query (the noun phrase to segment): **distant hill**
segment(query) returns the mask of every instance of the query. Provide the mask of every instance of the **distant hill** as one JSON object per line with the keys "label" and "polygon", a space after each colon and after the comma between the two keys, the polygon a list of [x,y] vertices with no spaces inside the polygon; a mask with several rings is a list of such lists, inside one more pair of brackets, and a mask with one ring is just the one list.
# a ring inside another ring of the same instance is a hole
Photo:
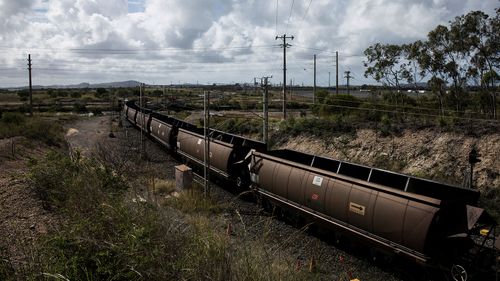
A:
{"label": "distant hill", "polygon": [[[92,84],[88,83],[84,83],[69,85],[50,85],[46,86],[40,85],[33,85],[33,89],[72,89],[95,88],[116,88],[133,87],[137,87],[142,83],[134,80],[129,80],[127,81],[116,82],[100,83]],[[26,86],[22,87],[12,87],[8,89],[26,89],[29,87]]]}

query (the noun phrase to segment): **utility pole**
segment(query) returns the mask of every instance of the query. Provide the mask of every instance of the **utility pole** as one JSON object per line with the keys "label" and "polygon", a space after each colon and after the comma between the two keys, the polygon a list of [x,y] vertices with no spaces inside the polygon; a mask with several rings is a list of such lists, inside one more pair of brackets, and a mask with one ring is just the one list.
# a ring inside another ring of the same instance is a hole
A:
{"label": "utility pole", "polygon": [[145,117],[143,105],[143,91],[144,83],[140,83],[139,88],[140,86],[140,108],[141,116],[142,120],[140,121],[141,123],[141,128],[140,147],[141,145],[140,152],[140,158],[143,159],[144,159],[145,153],[145,144],[144,135]]}
{"label": "utility pole", "polygon": [[329,76],[328,81],[328,91],[330,91],[330,86],[331,88],[330,81],[331,72],[329,70],[328,74],[328,78]]}
{"label": "utility pole", "polygon": [[210,100],[209,98],[210,92],[205,91],[204,94],[204,145],[205,143],[204,152],[204,193],[206,197],[210,191],[209,179],[210,167],[210,135],[209,137],[210,132],[209,130],[210,114],[209,110]]}
{"label": "utility pole", "polygon": [[350,78],[354,78],[350,75],[351,71],[345,71],[346,76],[345,77],[347,80],[347,92],[348,96],[350,94],[350,90],[349,85]]}
{"label": "utility pole", "polygon": [[163,94],[162,92],[163,101],[163,105],[164,111],[167,111],[166,95],[165,90],[165,85],[162,86]]}
{"label": "utility pole", "polygon": [[283,44],[280,44],[281,47],[283,47],[283,119],[286,119],[286,69],[286,49],[291,46],[290,44],[286,43],[286,39],[290,39],[293,40],[295,36],[286,36],[286,34],[281,35],[283,36],[276,36],[275,40],[279,39],[278,38],[283,40]]}
{"label": "utility pole", "polygon": [[30,116],[33,116],[32,101],[32,65],[31,56],[32,55],[28,54],[28,61],[29,79],[29,108]]}
{"label": "utility pole", "polygon": [[316,55],[315,53],[313,57],[314,59],[314,69],[313,74],[314,72],[313,76],[314,74],[313,83],[313,104],[315,104],[316,90]]}
{"label": "utility pole", "polygon": [[254,86],[253,84],[254,88],[254,95],[257,95],[257,86],[256,77],[254,77]]}
{"label": "utility pole", "polygon": [[338,77],[338,64],[339,66],[338,59],[338,51],[336,51],[336,93],[338,96],[339,92]]}
{"label": "utility pole", "polygon": [[294,100],[293,99],[293,79],[290,79],[290,85],[289,89],[290,97],[290,101]]}
{"label": "utility pole", "polygon": [[263,137],[263,141],[266,145],[266,149],[268,149],[268,79],[272,78],[272,74],[271,76],[262,77],[261,80],[261,86],[263,89]]}

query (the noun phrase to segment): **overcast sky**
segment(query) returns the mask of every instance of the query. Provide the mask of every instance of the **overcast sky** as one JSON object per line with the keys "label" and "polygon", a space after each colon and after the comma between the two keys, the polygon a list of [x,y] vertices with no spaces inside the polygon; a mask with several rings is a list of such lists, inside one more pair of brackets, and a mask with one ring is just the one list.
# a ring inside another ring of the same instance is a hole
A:
{"label": "overcast sky", "polygon": [[[363,77],[363,50],[373,43],[404,43],[425,38],[426,34],[438,24],[445,24],[456,16],[475,10],[481,10],[491,15],[500,4],[498,0],[258,0],[16,0],[0,0],[0,87],[27,85],[27,57],[30,52],[33,62],[33,84],[40,85],[136,80],[150,84],[253,82],[254,77],[273,75],[272,83],[282,82],[282,49],[277,45],[282,42],[275,39],[276,35],[292,35],[296,38],[288,43],[293,44],[287,51],[287,79],[294,79],[295,84],[311,85],[313,80],[313,54],[317,54],[317,84],[326,86],[331,71],[331,85],[335,84],[334,52],[339,51],[339,72],[351,70],[354,77],[354,84],[375,83]],[[345,79],[340,75],[339,84],[345,84]]]}

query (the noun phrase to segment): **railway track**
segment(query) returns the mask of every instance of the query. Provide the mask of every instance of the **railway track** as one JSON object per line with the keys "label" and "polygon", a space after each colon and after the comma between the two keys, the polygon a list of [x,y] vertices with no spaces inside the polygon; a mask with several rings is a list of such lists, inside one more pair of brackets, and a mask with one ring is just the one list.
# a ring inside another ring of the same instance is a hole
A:
{"label": "railway track", "polygon": [[[484,210],[476,206],[479,192],[378,169],[292,151],[267,151],[262,143],[219,131],[210,130],[210,169],[211,177],[239,189],[254,191],[265,205],[292,218],[304,218],[307,223],[319,225],[338,241],[345,238],[370,249],[370,252],[381,253],[391,259],[401,259],[412,260],[432,270],[451,269],[451,278],[458,280],[468,280],[463,274],[470,276],[464,269],[481,272],[483,264],[471,263],[492,256],[496,251],[475,243],[472,237],[476,236],[487,240],[496,238],[495,224]],[[125,107],[126,119],[146,134],[193,167],[203,167],[205,141],[202,131],[192,124],[148,110],[138,108],[132,103],[127,103]],[[261,211],[249,213],[257,216]],[[468,224],[462,225],[460,220],[465,220]],[[492,264],[489,260],[486,270]],[[472,255],[473,259],[465,258]]]}

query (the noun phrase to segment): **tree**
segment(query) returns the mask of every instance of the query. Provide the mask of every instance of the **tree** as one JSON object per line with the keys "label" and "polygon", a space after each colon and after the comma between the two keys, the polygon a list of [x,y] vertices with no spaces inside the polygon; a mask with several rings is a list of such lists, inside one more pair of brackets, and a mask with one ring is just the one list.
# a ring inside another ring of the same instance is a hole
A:
{"label": "tree", "polygon": [[70,95],[71,97],[72,98],[76,98],[74,99],[78,98],[81,98],[82,95],[80,91],[74,90],[76,91],[72,91]]}
{"label": "tree", "polygon": [[419,59],[424,51],[425,44],[419,40],[409,44],[402,45],[402,55],[406,61],[405,65],[406,65],[405,71],[402,73],[402,77],[410,84],[414,84],[415,91],[417,88],[417,83],[421,81],[426,75],[426,70],[420,67]]}
{"label": "tree", "polygon": [[65,98],[63,97],[68,97],[69,93],[65,90],[58,90],[57,92],[57,96],[60,97]]}
{"label": "tree", "polygon": [[475,81],[477,85],[480,85],[482,89],[490,94],[492,101],[492,112],[493,118],[496,118],[496,83],[499,79],[495,69],[498,69],[500,37],[498,33],[500,26],[500,9],[496,9],[496,16],[490,19],[488,15],[479,11],[471,12],[465,16],[464,20],[466,30],[468,34],[468,42],[471,47],[471,62],[468,70],[468,74],[471,79]]}
{"label": "tree", "polygon": [[381,82],[386,85],[399,88],[400,81],[404,79],[403,74],[405,65],[400,63],[402,48],[401,46],[391,44],[383,45],[379,43],[376,43],[365,50],[364,53],[367,59],[363,64],[367,68],[364,75],[366,77],[370,76],[378,82]]}
{"label": "tree", "polygon": [[438,77],[434,76],[428,81],[428,84],[432,92],[436,94],[438,97],[439,104],[440,108],[440,115],[444,117],[444,112],[443,99],[445,91],[446,83],[445,81]]}
{"label": "tree", "polygon": [[57,92],[56,92],[52,89],[48,89],[47,91],[47,95],[48,94],[50,98],[56,98],[57,96]]}
{"label": "tree", "polygon": [[96,90],[95,97],[101,99],[103,99],[108,97],[108,91],[104,88],[97,88]]}
{"label": "tree", "polygon": [[321,90],[316,91],[316,94],[315,92],[317,102],[321,104],[322,103],[323,103],[325,99],[329,94],[329,92],[328,91],[324,89],[319,89]]}
{"label": "tree", "polygon": [[[364,74],[365,78],[370,76],[378,82],[382,82],[384,85],[397,88],[399,93],[400,88],[400,84],[405,78],[409,76],[408,71],[406,68],[406,63],[401,62],[402,53],[403,49],[402,46],[391,44],[383,45],[379,43],[376,43],[365,50],[364,53],[367,59],[364,63],[366,69]],[[398,96],[396,94],[394,98],[396,105],[398,105]]]}
{"label": "tree", "polygon": [[483,85],[486,85],[487,92],[489,92],[492,99],[492,110],[493,118],[496,119],[497,117],[496,109],[497,103],[496,95],[497,89],[496,85],[500,79],[499,75],[493,70],[487,72],[483,75],[482,82]]}
{"label": "tree", "polygon": [[[387,86],[399,89],[401,81],[416,84],[427,76],[432,78],[427,82],[431,88],[438,96],[441,114],[443,114],[445,101],[449,98],[458,114],[466,104],[465,100],[468,86],[474,83],[482,88],[482,93],[487,92],[491,95],[493,117],[496,118],[496,97],[500,59],[500,7],[493,18],[480,11],[473,11],[465,15],[459,16],[450,21],[448,26],[439,25],[428,33],[427,40],[403,45],[382,44],[378,43],[367,48],[364,53],[367,59],[364,63],[366,68],[365,77],[371,77]],[[447,94],[446,86],[451,94]],[[399,97],[396,96],[396,106]]]}

